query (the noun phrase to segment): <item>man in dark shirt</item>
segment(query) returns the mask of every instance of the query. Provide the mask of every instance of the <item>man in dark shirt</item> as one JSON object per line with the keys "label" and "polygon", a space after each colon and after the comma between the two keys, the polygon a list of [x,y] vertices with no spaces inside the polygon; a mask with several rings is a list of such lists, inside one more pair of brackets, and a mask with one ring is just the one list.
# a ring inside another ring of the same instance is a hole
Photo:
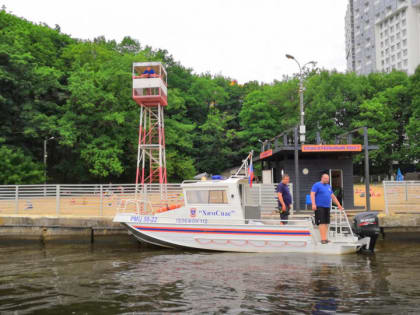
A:
{"label": "man in dark shirt", "polygon": [[289,175],[285,174],[282,176],[282,180],[278,185],[276,190],[278,199],[278,206],[280,213],[280,219],[282,220],[281,224],[287,224],[288,217],[290,213],[290,206],[292,203],[292,199],[288,186],[290,179]]}

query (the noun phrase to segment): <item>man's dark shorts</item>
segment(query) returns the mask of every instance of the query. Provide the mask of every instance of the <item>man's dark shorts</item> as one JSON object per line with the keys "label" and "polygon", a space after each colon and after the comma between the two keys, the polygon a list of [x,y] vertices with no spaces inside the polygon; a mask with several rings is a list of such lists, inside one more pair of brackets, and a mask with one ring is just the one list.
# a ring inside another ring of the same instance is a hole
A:
{"label": "man's dark shorts", "polygon": [[287,224],[287,222],[290,212],[290,205],[286,205],[286,211],[282,211],[282,208],[280,204],[279,208],[280,214],[280,218],[282,221],[285,220],[287,221],[282,222],[283,224]]}
{"label": "man's dark shorts", "polygon": [[317,207],[317,209],[315,212],[315,221],[316,225],[325,224],[330,224],[330,208],[321,207]]}

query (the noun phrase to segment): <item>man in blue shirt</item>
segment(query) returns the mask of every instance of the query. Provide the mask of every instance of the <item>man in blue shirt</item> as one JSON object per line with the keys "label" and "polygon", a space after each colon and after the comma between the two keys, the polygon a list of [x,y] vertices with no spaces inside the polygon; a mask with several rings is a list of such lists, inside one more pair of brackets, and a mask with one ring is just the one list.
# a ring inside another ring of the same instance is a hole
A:
{"label": "man in blue shirt", "polygon": [[278,185],[276,190],[278,198],[278,208],[280,212],[280,219],[282,220],[281,224],[287,224],[288,217],[290,213],[290,205],[292,204],[292,200],[290,192],[288,186],[290,179],[289,175],[285,174],[282,176],[282,180]]}
{"label": "man in blue shirt", "polygon": [[333,194],[331,186],[329,184],[329,175],[323,174],[321,177],[321,181],[316,183],[312,186],[311,193],[311,198],[312,208],[315,212],[315,219],[316,223],[319,227],[321,238],[321,243],[326,245],[329,241],[327,239],[328,225],[330,222],[330,214],[331,202],[333,201],[338,207],[341,211],[343,209],[340,203],[337,199],[335,195]]}
{"label": "man in blue shirt", "polygon": [[147,67],[145,71],[142,73],[141,77],[143,78],[148,77],[146,78],[156,77],[155,71],[149,66],[150,67]]}

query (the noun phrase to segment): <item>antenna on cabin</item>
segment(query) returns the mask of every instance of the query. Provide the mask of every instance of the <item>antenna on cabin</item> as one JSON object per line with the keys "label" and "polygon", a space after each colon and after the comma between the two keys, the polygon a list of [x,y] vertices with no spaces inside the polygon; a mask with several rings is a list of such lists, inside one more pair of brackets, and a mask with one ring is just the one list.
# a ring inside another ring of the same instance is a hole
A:
{"label": "antenna on cabin", "polygon": [[239,176],[241,175],[239,175],[242,169],[246,170],[245,171],[245,175],[247,176],[248,174],[248,170],[249,162],[253,161],[252,160],[254,150],[253,152],[253,149],[243,161],[242,159],[242,164],[241,166],[233,176],[234,177]]}

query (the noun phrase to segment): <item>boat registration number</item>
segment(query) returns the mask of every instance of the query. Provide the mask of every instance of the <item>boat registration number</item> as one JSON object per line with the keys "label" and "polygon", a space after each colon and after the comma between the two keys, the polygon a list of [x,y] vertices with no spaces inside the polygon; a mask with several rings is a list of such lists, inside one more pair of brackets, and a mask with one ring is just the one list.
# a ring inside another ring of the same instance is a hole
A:
{"label": "boat registration number", "polygon": [[144,223],[156,223],[158,219],[158,217],[154,216],[131,216],[130,220],[131,222]]}

